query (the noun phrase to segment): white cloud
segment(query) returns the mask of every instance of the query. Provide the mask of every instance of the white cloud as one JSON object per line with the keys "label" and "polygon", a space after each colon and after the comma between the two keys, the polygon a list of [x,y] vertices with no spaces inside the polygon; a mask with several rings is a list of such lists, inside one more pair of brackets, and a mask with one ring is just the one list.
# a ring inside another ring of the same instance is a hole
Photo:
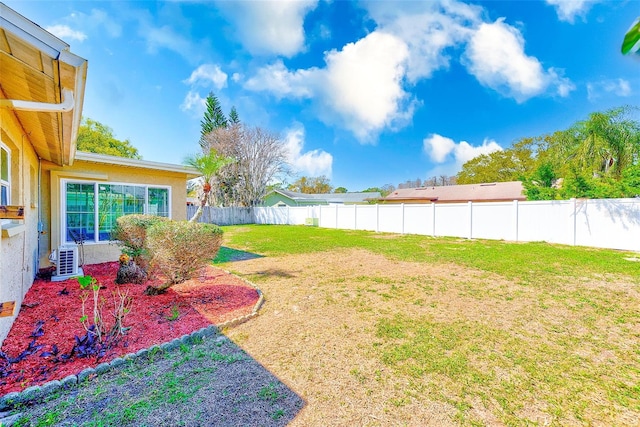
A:
{"label": "white cloud", "polygon": [[357,42],[347,44],[340,51],[332,50],[325,55],[326,68],[313,68],[291,71],[279,60],[272,64],[262,68],[246,82],[245,88],[254,91],[268,91],[278,98],[306,99],[311,97],[315,100],[320,118],[327,123],[337,124],[350,131],[362,142],[371,142],[376,135],[385,128],[405,121],[413,115],[414,102],[407,102],[408,95],[402,86],[408,52],[407,47],[399,38],[387,33],[373,32]]}
{"label": "white cloud", "polygon": [[240,40],[247,50],[254,54],[277,54],[290,57],[303,50],[305,41],[304,25],[304,18],[308,12],[316,8],[318,0],[265,0],[263,1],[245,1],[237,2],[221,1],[217,2],[218,7],[235,25]]}
{"label": "white cloud", "polygon": [[593,4],[597,3],[597,0],[546,0],[546,3],[555,7],[559,20],[567,22],[574,23],[575,17],[578,16],[584,17]]}
{"label": "white cloud", "polygon": [[316,102],[320,117],[324,122],[340,125],[350,131],[363,142],[371,142],[376,135],[385,128],[407,120],[413,113],[413,102],[407,102],[408,95],[402,86],[408,52],[406,45],[398,38],[387,33],[373,32],[357,42],[346,44],[341,51],[332,50],[325,55],[326,68],[314,68],[291,71],[280,61],[261,69],[245,83],[245,88],[256,91],[269,91],[279,98],[313,98]]}
{"label": "white cloud", "polygon": [[202,86],[206,87],[213,83],[214,88],[220,89],[226,86],[228,77],[226,73],[224,73],[218,65],[210,64],[201,65],[191,73],[190,77],[183,82],[195,86]]}
{"label": "white cloud", "polygon": [[371,1],[366,3],[369,13],[379,26],[379,30],[391,33],[400,38],[407,44],[410,53],[407,63],[407,79],[414,83],[422,78],[430,78],[434,71],[443,68],[448,69],[451,58],[446,50],[464,42],[470,37],[471,28],[479,23],[482,11],[481,7],[453,1],[443,2],[418,2],[404,3],[402,9],[392,2]]}
{"label": "white cloud", "polygon": [[610,93],[620,97],[627,97],[633,94],[630,83],[627,80],[619,78],[620,79],[606,80],[587,84],[588,100],[593,101],[601,97],[605,93]]}
{"label": "white cloud", "polygon": [[237,73],[233,73],[231,77],[232,81],[236,83],[240,82],[243,78],[243,75],[239,73],[235,72]]}
{"label": "white cloud", "polygon": [[506,96],[514,98],[517,102],[521,103],[534,96],[540,95],[548,89],[555,87],[557,95],[567,96],[575,87],[570,80],[561,76],[561,70],[550,69],[545,71],[540,63],[535,57],[527,56],[524,51],[524,39],[517,29],[505,23],[503,17],[492,23],[485,23],[481,24],[470,40],[465,51],[464,62],[468,70],[483,85],[491,88]]}
{"label": "white cloud", "polygon": [[325,60],[327,64],[325,76],[326,85],[322,87],[325,104],[339,115],[344,126],[352,132],[361,140],[366,140],[398,119],[402,119],[404,114],[410,107],[403,108],[403,103],[408,97],[402,85],[406,69],[406,61],[409,55],[407,45],[400,39],[388,33],[373,32],[357,42],[345,45],[341,51],[332,51],[327,54]]}
{"label": "white cloud", "polygon": [[314,91],[313,84],[317,79],[318,69],[314,68],[307,70],[303,70],[289,71],[280,59],[274,63],[259,69],[255,76],[247,80],[244,87],[249,90],[256,91],[265,91],[270,92],[279,99],[286,98],[308,98],[312,96]]}
{"label": "white cloud", "polygon": [[285,143],[288,154],[288,160],[295,172],[310,176],[320,176],[324,175],[330,178],[332,173],[332,166],[333,158],[331,154],[321,150],[315,150],[302,152],[304,146],[305,130],[301,124],[295,124],[291,129],[287,130],[285,138]]}
{"label": "white cloud", "polygon": [[473,146],[466,141],[462,141],[458,143],[451,139],[437,134],[432,134],[423,139],[423,151],[429,156],[431,160],[437,163],[446,163],[452,160],[458,170],[466,162],[482,154],[489,154],[496,151],[501,151],[502,147],[495,141],[490,139],[485,139],[481,145],[477,146]]}
{"label": "white cloud", "polygon": [[86,34],[80,31],[74,30],[66,25],[54,25],[44,28],[49,32],[61,39],[65,41],[76,40],[81,42],[88,38]]}
{"label": "white cloud", "polygon": [[198,114],[204,111],[206,107],[206,99],[200,96],[198,92],[190,90],[185,97],[182,104],[180,106],[181,111],[193,111]]}

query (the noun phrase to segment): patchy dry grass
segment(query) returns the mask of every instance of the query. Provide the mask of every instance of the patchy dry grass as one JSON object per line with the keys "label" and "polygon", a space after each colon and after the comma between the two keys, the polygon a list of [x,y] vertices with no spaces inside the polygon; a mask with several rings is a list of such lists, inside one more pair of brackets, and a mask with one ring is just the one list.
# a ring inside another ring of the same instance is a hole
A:
{"label": "patchy dry grass", "polygon": [[640,415],[640,264],[623,259],[630,253],[550,245],[542,243],[521,244],[397,235],[380,240],[375,234],[300,227],[227,227],[225,245],[267,256],[222,266],[258,284],[267,297],[259,317],[227,332],[231,338],[308,402],[291,425],[552,425],[637,426]]}

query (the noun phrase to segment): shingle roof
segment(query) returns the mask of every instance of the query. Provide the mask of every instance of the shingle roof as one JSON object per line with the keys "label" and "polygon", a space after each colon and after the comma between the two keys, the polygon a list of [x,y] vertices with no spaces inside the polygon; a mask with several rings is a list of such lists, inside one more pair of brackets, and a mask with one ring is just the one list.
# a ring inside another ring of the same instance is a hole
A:
{"label": "shingle roof", "polygon": [[330,203],[361,203],[371,199],[375,200],[380,198],[381,194],[378,192],[355,192],[341,193],[319,194],[311,194],[301,193],[285,190],[273,190],[291,199],[299,202],[320,201]]}
{"label": "shingle roof", "polygon": [[501,201],[526,200],[523,189],[522,182],[518,181],[507,182],[487,183],[445,186],[410,188],[396,190],[381,200],[385,201],[394,202],[406,201],[415,202],[421,201],[428,202],[446,202],[451,203],[455,202],[478,201]]}

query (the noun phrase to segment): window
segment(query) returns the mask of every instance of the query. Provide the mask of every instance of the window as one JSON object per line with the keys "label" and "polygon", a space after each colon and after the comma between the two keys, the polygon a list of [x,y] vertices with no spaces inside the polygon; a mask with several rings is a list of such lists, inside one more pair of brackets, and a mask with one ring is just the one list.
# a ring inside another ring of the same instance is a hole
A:
{"label": "window", "polygon": [[141,185],[108,183],[76,182],[63,180],[63,207],[64,211],[63,234],[67,242],[72,242],[81,237],[87,242],[105,242],[110,240],[111,233],[116,225],[117,218],[124,215],[133,214],[148,214],[169,217],[169,189],[161,187],[150,187]]}
{"label": "window", "polygon": [[11,201],[10,184],[10,153],[7,147],[3,145],[0,145],[0,205],[9,205]]}

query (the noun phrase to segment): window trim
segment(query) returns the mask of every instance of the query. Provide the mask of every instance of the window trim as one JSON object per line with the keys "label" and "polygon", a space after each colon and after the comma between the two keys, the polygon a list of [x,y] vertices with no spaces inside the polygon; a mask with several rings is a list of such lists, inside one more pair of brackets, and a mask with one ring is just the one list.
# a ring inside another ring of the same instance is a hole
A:
{"label": "window trim", "polygon": [[[11,157],[12,153],[10,148],[0,140],[0,151],[5,151],[7,154],[7,180],[3,180],[0,172],[0,193],[2,187],[7,187],[7,205],[12,205],[11,183],[12,179],[11,172]],[[2,219],[0,222],[1,225],[8,224],[12,223],[12,220],[8,219]],[[0,169],[1,167],[1,160],[0,162]]]}
{"label": "window trim", "polygon": [[156,189],[167,189],[168,205],[167,210],[168,218],[172,220],[172,186],[168,185],[160,185],[110,181],[106,181],[86,180],[74,178],[64,178],[60,180],[60,244],[73,243],[67,240],[67,184],[74,184],[93,185],[94,189],[94,240],[85,240],[84,244],[92,245],[95,244],[108,244],[111,240],[100,240],[99,221],[100,212],[99,209],[99,185],[118,185],[140,187],[144,188],[145,200],[144,205],[143,214],[149,214],[149,188]]}

